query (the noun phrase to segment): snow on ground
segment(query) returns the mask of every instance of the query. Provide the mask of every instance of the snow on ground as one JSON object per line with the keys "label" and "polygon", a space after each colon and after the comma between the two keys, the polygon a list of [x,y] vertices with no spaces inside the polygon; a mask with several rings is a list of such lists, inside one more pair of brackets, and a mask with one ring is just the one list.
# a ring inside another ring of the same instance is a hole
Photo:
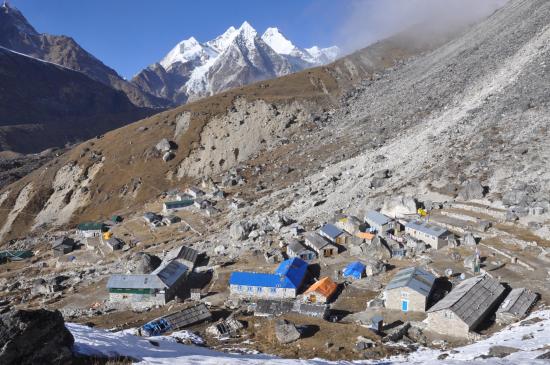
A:
{"label": "snow on ground", "polygon": [[[145,338],[132,335],[133,331],[109,332],[105,330],[95,329],[78,324],[68,323],[67,327],[75,338],[75,353],[100,357],[130,357],[142,364],[166,365],[170,364],[233,365],[301,365],[358,364],[396,365],[402,364],[447,365],[459,365],[472,364],[474,359],[487,354],[492,346],[497,345],[517,348],[522,350],[503,359],[495,358],[475,360],[475,364],[494,365],[515,365],[548,364],[548,360],[535,360],[535,358],[549,350],[550,342],[550,309],[533,313],[527,320],[540,317],[541,321],[534,323],[523,321],[507,328],[491,337],[470,345],[458,348],[452,353],[439,350],[421,349],[407,357],[399,356],[380,361],[363,361],[351,362],[347,361],[333,362],[317,359],[309,360],[283,359],[268,355],[240,353],[236,354],[219,352],[203,347],[179,344],[175,339],[187,340],[199,344],[203,343],[201,338],[187,331],[180,331],[170,336],[161,336],[150,338]],[[444,360],[438,360],[437,357],[444,353],[450,355]]]}

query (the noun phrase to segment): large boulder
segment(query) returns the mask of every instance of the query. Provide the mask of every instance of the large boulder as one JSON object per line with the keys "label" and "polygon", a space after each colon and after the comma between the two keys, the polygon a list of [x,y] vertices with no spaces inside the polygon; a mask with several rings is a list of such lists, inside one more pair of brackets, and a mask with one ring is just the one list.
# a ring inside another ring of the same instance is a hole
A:
{"label": "large boulder", "polygon": [[20,365],[43,364],[71,364],[73,359],[71,349],[74,343],[74,338],[65,326],[63,318],[59,311],[40,310],[18,310],[9,312],[0,316],[0,364],[16,364]]}
{"label": "large boulder", "polygon": [[293,342],[297,340],[301,337],[301,334],[294,324],[286,320],[278,320],[275,324],[275,334],[277,339],[280,343],[285,344]]}
{"label": "large boulder", "polygon": [[170,148],[172,147],[170,142],[168,139],[164,138],[158,142],[155,147],[156,147],[157,150],[161,152],[167,152],[172,149]]}
{"label": "large boulder", "polygon": [[381,213],[389,217],[401,218],[405,218],[412,214],[417,214],[417,206],[416,202],[413,197],[401,196],[396,196],[384,200],[383,207],[382,205]]}
{"label": "large boulder", "polygon": [[234,222],[230,227],[230,236],[233,240],[237,240],[238,241],[247,239],[249,234],[254,227],[254,225],[253,225],[248,222]]}
{"label": "large boulder", "polygon": [[463,184],[458,194],[458,198],[465,201],[477,199],[482,199],[484,196],[484,188],[478,180],[469,180]]}
{"label": "large boulder", "polygon": [[161,259],[157,256],[146,253],[141,253],[136,254],[137,263],[134,272],[136,274],[149,274],[161,265]]}

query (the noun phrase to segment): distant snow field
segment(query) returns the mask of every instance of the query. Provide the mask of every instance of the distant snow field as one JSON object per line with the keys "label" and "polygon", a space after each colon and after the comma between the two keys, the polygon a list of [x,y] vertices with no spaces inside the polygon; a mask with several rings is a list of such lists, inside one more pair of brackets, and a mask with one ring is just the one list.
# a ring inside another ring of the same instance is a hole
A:
{"label": "distant snow field", "polygon": [[[270,355],[256,354],[236,354],[219,352],[203,347],[182,344],[177,341],[189,341],[199,345],[204,342],[201,338],[188,331],[180,331],[168,336],[146,338],[135,336],[131,330],[111,333],[105,330],[91,328],[68,322],[67,327],[75,338],[74,351],[79,354],[100,357],[129,357],[135,359],[140,364],[183,364],[220,365],[225,364],[270,365],[295,365],[354,364],[382,364],[386,365],[399,364],[454,365],[458,364],[515,365],[548,364],[549,360],[535,360],[536,357],[550,351],[550,310],[543,310],[534,313],[525,320],[515,324],[488,338],[466,346],[454,349],[454,352],[422,348],[406,357],[398,356],[383,360],[347,361],[332,362],[320,359],[304,360],[278,358]],[[479,359],[483,355],[487,355],[491,347],[496,345],[516,348],[522,350],[503,358]],[[444,361],[436,359],[444,353],[449,355]],[[539,321],[527,321],[538,317]]]}

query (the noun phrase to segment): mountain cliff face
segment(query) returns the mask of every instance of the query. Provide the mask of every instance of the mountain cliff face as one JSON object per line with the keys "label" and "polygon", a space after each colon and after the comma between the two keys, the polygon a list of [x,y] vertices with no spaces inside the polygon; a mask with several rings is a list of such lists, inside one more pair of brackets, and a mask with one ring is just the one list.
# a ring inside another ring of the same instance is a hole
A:
{"label": "mountain cliff face", "polygon": [[134,85],[126,81],[113,70],[85,50],[70,37],[45,34],[38,33],[28,22],[20,11],[5,4],[0,9],[0,46],[40,59],[60,65],[83,73],[91,78],[124,92],[133,103],[138,106],[157,108],[170,106],[170,102],[144,92]]}
{"label": "mountain cliff face", "polygon": [[277,28],[268,28],[261,37],[249,23],[245,22],[238,29],[231,27],[221,35],[214,39],[205,43],[201,43],[192,37],[179,43],[159,62],[148,67],[133,78],[132,82],[143,90],[160,97],[169,99],[179,104],[202,97],[211,95],[230,88],[242,86],[254,82],[284,75],[294,72],[334,61],[340,53],[337,47],[322,49],[316,46],[306,50],[297,48],[279,32]]}
{"label": "mountain cliff face", "polygon": [[0,150],[9,150],[26,153],[37,152],[53,146],[62,146],[68,143],[87,139],[150,114],[149,110],[138,108],[130,102],[125,94],[90,78],[82,73],[51,63],[40,60],[0,47]]}

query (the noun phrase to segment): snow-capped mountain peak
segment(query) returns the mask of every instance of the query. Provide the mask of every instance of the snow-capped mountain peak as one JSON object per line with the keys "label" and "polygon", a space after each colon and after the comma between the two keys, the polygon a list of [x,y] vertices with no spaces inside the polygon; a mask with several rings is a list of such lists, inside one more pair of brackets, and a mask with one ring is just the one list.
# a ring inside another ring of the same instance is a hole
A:
{"label": "snow-capped mountain peak", "polygon": [[313,46],[313,47],[305,49],[308,54],[310,54],[313,59],[316,63],[322,64],[329,63],[333,61],[338,57],[341,52],[340,48],[336,46],[329,47],[325,48],[321,48],[317,46]]}
{"label": "snow-capped mountain peak", "polygon": [[199,58],[203,58],[206,56],[206,52],[204,48],[193,36],[187,39],[182,41],[175,46],[160,62],[160,63],[166,70],[172,65],[178,62],[185,63]]}
{"label": "snow-capped mountain peak", "polygon": [[244,21],[238,28],[231,26],[222,34],[208,42],[202,43],[192,37],[179,43],[159,62],[161,66],[150,67],[134,77],[133,82],[157,96],[172,99],[176,104],[218,92],[231,87],[240,86],[264,79],[281,76],[307,68],[324,64],[332,61],[337,57],[337,47],[325,48],[313,47],[308,50],[298,48],[275,27],[268,28],[261,37],[248,21]]}
{"label": "snow-capped mountain peak", "polygon": [[246,21],[242,23],[242,24],[239,28],[237,32],[238,32],[236,38],[238,38],[245,42],[246,46],[249,48],[253,48],[254,46],[255,40],[258,36],[258,34],[256,30]]}
{"label": "snow-capped mountain peak", "polygon": [[277,53],[283,55],[290,55],[295,54],[298,50],[296,46],[289,40],[282,35],[278,28],[270,27],[264,33],[261,38],[266,43]]}
{"label": "snow-capped mountain peak", "polygon": [[230,26],[223,34],[208,42],[206,44],[213,49],[219,53],[223,52],[229,45],[233,40],[238,33],[237,30],[234,26]]}

